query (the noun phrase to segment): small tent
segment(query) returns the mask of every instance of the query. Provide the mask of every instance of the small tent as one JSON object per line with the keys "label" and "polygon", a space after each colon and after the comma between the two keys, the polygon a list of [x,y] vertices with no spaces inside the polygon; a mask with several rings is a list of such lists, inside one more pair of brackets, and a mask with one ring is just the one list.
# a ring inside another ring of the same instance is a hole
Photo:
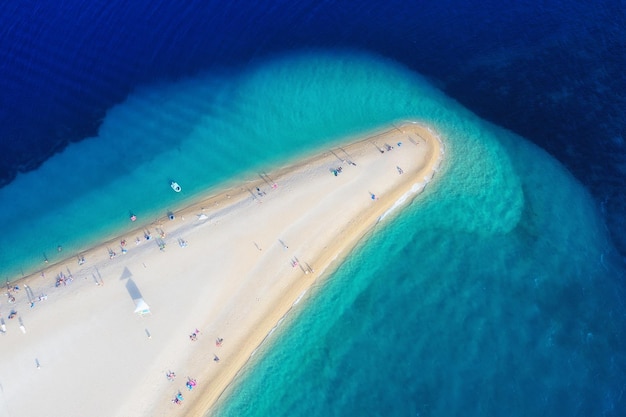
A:
{"label": "small tent", "polygon": [[134,312],[142,316],[150,313],[150,308],[148,304],[142,299],[144,298],[134,299],[136,307]]}

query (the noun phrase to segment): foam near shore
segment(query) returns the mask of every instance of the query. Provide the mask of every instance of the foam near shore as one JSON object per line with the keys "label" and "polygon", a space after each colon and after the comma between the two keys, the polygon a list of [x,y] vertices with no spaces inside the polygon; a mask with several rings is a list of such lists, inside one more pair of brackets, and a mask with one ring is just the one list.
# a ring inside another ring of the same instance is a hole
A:
{"label": "foam near shore", "polygon": [[[86,262],[78,264],[76,256],[16,283],[21,289],[7,293],[16,301],[1,304],[3,339],[0,349],[0,382],[2,389],[0,410],[6,416],[64,415],[69,416],[166,416],[175,415],[200,416],[209,409],[267,336],[314,282],[324,276],[380,221],[423,190],[438,169],[445,150],[436,135],[428,127],[414,123],[404,123],[380,131],[233,186],[211,196],[145,228],[132,231],[80,255]],[[134,312],[142,299],[150,308],[149,315]],[[190,392],[184,384],[189,377],[198,382]],[[179,391],[184,398],[179,406],[171,402]],[[166,374],[175,371],[176,379],[168,380]],[[7,318],[12,310],[18,312],[12,319]]]}

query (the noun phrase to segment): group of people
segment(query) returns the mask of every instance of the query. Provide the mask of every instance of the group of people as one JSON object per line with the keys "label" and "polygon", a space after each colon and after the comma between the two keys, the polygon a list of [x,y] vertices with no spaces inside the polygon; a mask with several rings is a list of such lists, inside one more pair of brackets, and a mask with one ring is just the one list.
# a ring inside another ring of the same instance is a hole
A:
{"label": "group of people", "polygon": [[[170,401],[177,405],[182,405],[184,398],[181,392],[179,390],[176,396]],[[185,385],[190,392],[193,388],[197,385],[197,380],[189,377],[188,378]],[[190,341],[196,341],[199,334],[200,334],[200,330],[196,328],[194,332],[189,335]],[[168,371],[166,374],[167,379],[170,381],[174,381],[177,375],[172,371]],[[222,346],[224,339],[219,337],[215,340],[215,344],[218,348]],[[214,361],[217,362],[220,360],[218,356],[214,354]]]}
{"label": "group of people", "polygon": [[67,276],[62,272],[60,272],[57,276],[57,278],[55,286],[58,287],[62,285],[66,285],[72,282],[73,280],[72,274]]}
{"label": "group of people", "polygon": [[342,173],[342,168],[341,166],[335,169],[332,169],[331,172],[332,172],[334,176],[338,176],[338,174]]}
{"label": "group of people", "polygon": [[[178,391],[174,398],[171,400],[173,404],[182,405],[184,398],[180,391]],[[185,385],[189,391],[193,390],[193,389],[197,384],[197,383],[196,379],[188,377]],[[175,373],[171,371],[169,371],[166,375],[169,381],[173,381],[176,377]]]}
{"label": "group of people", "polygon": [[[29,299],[30,305],[31,308],[35,307],[35,303],[38,302],[43,301],[47,299],[47,295],[42,293],[40,296],[35,298],[29,286],[25,284],[24,287]],[[13,293],[17,293],[20,291],[20,287],[18,285],[10,286],[7,283],[7,293],[8,301],[11,305],[17,301]],[[61,272],[57,277],[56,286],[65,285],[72,281],[72,275],[66,276]],[[10,319],[14,318],[17,314],[16,310],[12,310],[8,317]],[[2,332],[6,331],[3,327]]]}
{"label": "group of people", "polygon": [[187,383],[186,381],[186,386],[190,392],[194,387],[195,387],[197,383],[195,379],[189,378],[188,379]]}
{"label": "group of people", "polygon": [[182,405],[182,400],[183,402],[184,398],[181,392],[179,391],[174,398],[173,400],[172,398],[172,403],[179,405]]}
{"label": "group of people", "polygon": [[200,332],[197,328],[189,337],[191,341],[196,341],[197,339],[197,337]]}

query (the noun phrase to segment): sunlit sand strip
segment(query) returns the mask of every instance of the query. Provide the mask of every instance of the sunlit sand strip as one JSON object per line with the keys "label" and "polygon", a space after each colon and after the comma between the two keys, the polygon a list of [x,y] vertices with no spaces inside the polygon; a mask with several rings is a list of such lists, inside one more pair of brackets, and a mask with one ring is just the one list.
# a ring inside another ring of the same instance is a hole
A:
{"label": "sunlit sand strip", "polygon": [[[210,409],[265,338],[310,287],[325,277],[384,216],[413,199],[433,178],[445,153],[439,138],[426,127],[415,123],[403,123],[270,173],[259,176],[176,213],[173,220],[165,218],[147,228],[134,231],[84,253],[85,262],[80,266],[75,258],[46,269],[44,277],[34,276],[19,283],[21,291],[10,293],[16,301],[0,305],[4,331],[0,348],[0,415],[17,416],[53,415],[76,416],[200,416]],[[67,279],[54,286],[61,271]],[[191,391],[186,385],[189,377],[195,381]],[[182,399],[178,405],[172,402],[180,391]],[[18,312],[13,319],[6,318],[12,309]],[[168,372],[175,372],[176,377],[167,379]]]}

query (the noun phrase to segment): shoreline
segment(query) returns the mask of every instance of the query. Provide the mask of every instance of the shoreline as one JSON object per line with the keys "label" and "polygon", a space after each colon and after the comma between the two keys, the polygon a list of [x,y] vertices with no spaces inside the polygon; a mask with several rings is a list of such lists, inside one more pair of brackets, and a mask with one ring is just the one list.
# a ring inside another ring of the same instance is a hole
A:
{"label": "shoreline", "polygon": [[[396,211],[409,204],[420,194],[433,179],[441,164],[445,148],[438,135],[425,126],[412,122],[403,122],[399,126],[413,125],[423,131],[429,139],[419,138],[432,141],[434,147],[426,165],[419,173],[430,172],[428,179],[423,179],[422,186],[415,189],[397,191],[391,196],[387,196],[387,201],[393,200],[394,204],[381,214],[370,216],[378,219],[362,229],[352,241],[333,256],[328,254],[333,251],[327,250],[326,257],[319,263],[326,265],[316,276],[313,281],[305,285],[299,286],[283,296],[283,303],[276,307],[274,314],[261,319],[257,324],[257,335],[263,335],[257,343],[248,343],[235,361],[238,365],[219,381],[218,388],[212,392],[207,388],[202,394],[201,400],[196,402],[193,407],[183,413],[184,417],[203,416],[211,416],[214,408],[232,384],[236,383],[237,378],[256,353],[262,346],[280,326],[284,320],[309,292],[314,285],[324,282],[353,250],[370,234],[374,232],[374,228],[389,215],[397,214]],[[363,142],[369,142],[373,139],[383,136],[389,132],[397,129],[404,133],[402,129],[395,126],[356,142],[350,142],[350,145],[356,145]]]}
{"label": "shoreline", "polygon": [[[102,389],[118,401],[119,411],[104,408],[97,411],[106,415],[203,415],[208,413],[252,356],[289,312],[315,284],[323,282],[383,217],[408,204],[423,191],[438,170],[445,150],[437,134],[419,123],[403,122],[337,145],[331,145],[329,150],[292,160],[257,179],[235,180],[219,187],[219,191],[174,211],[175,219],[171,220],[164,216],[82,252],[87,261],[78,267],[75,255],[53,265],[46,265],[44,282],[39,272],[10,283],[31,292],[27,301],[39,294],[32,289],[45,288],[50,294],[50,301],[36,301],[37,308],[31,310],[21,294],[16,302],[2,308],[3,317],[9,307],[23,313],[29,329],[27,337],[39,330],[42,341],[19,341],[16,346],[0,349],[0,357],[11,356],[11,348],[17,358],[30,354],[39,358],[41,343],[50,350],[58,349],[55,327],[38,315],[40,309],[51,309],[58,315],[81,313],[77,320],[103,320],[94,326],[120,340],[106,347],[107,337],[94,347],[102,357],[119,358],[119,351],[128,354],[117,367],[118,372],[137,370],[131,381],[120,387],[113,380]],[[198,386],[185,397],[183,408],[168,403],[175,385],[162,380],[166,368],[184,372],[198,381]],[[72,366],[72,358],[54,359],[52,366],[68,380],[85,375],[80,370],[60,368]],[[155,309],[152,315],[140,317],[128,311],[129,295],[133,302],[142,298]],[[78,346],[87,343],[80,336],[99,338],[68,327],[57,331]],[[20,366],[15,370],[26,388],[44,373],[34,374]],[[54,287],[51,275],[60,270],[73,278],[74,284]],[[31,390],[7,388],[7,404],[13,404]],[[189,345],[186,335],[191,329],[200,329],[198,340]],[[376,188],[369,202],[363,188],[362,179]],[[94,362],[91,372],[102,372],[105,377],[113,370]],[[405,148],[420,150],[415,167]],[[89,404],[89,390],[87,386],[81,397],[84,406]],[[361,187],[357,198],[345,200],[345,193],[352,195],[356,187]],[[126,240],[127,255],[121,255],[120,240]],[[383,152],[387,142],[393,143],[397,150]],[[11,330],[3,335],[10,338],[24,336]],[[213,338],[225,339],[222,347],[214,346]],[[155,235],[148,241],[143,238],[146,230]],[[109,260],[108,248],[119,253]],[[182,241],[189,241],[189,247],[175,247]],[[391,158],[396,158],[407,172],[402,171]],[[221,361],[212,364],[217,351]],[[344,172],[332,173],[340,165]],[[92,279],[97,285],[85,286]],[[369,168],[362,170],[362,162]]]}
{"label": "shoreline", "polygon": [[[141,237],[146,229],[162,228],[172,222],[165,213],[147,222],[136,222],[141,226],[133,226],[132,222],[130,227],[104,238],[97,243],[50,263],[45,262],[43,266],[34,266],[21,276],[5,280],[5,285],[15,285],[28,280],[40,277],[41,273],[45,273],[74,264],[81,256],[92,255],[106,246],[119,247],[120,240],[129,235]],[[242,197],[243,191],[242,185],[259,184],[266,181],[262,179],[251,179],[252,171],[242,174],[233,179],[217,184],[201,195],[189,197],[178,206],[166,213],[172,213],[178,218],[201,211],[210,210],[222,203],[231,201],[232,196]],[[347,143],[351,146],[374,140],[400,128],[397,126],[414,125],[437,138],[439,145],[443,146],[442,142],[428,127],[417,122],[402,120],[362,134],[353,134],[342,140],[335,141],[331,144],[292,158],[270,169],[272,176],[278,178],[287,174],[299,163],[305,161],[314,161],[325,158],[329,148],[333,149]],[[266,175],[265,170],[261,173],[256,172],[256,176]],[[102,253],[98,253],[96,259],[103,258]],[[414,193],[419,194],[421,190]]]}

